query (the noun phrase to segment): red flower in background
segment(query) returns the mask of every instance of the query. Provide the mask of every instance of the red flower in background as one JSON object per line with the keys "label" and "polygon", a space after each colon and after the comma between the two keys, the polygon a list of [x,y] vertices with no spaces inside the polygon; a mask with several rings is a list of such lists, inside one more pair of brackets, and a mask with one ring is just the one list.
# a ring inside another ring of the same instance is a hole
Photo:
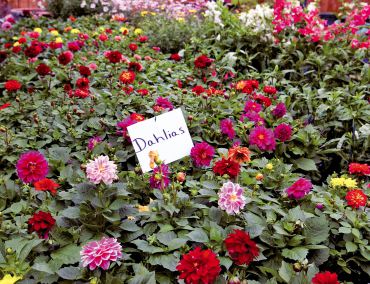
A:
{"label": "red flower in background", "polygon": [[136,91],[136,92],[142,96],[145,96],[149,94],[149,91],[146,89],[140,89]]}
{"label": "red flower in background", "polygon": [[365,206],[367,202],[367,198],[366,194],[361,190],[359,189],[356,189],[348,191],[345,197],[346,201],[347,199],[347,204],[353,208],[356,209],[362,206]]}
{"label": "red flower in background", "polygon": [[143,70],[143,66],[138,62],[130,62],[128,66],[128,68],[130,71],[134,71],[141,72]]}
{"label": "red flower in background", "polygon": [[76,82],[76,84],[77,88],[82,89],[88,89],[89,87],[89,79],[85,77],[81,78],[79,78]]}
{"label": "red flower in background", "polygon": [[79,72],[81,76],[83,76],[87,77],[91,75],[91,71],[90,71],[89,67],[83,66],[79,66]]}
{"label": "red flower in background", "polygon": [[41,211],[40,211],[36,213],[28,220],[28,229],[29,233],[36,232],[40,238],[47,239],[50,231],[54,225],[55,224],[55,220],[50,213]]}
{"label": "red flower in background", "polygon": [[130,45],[128,46],[131,51],[135,52],[138,48],[137,44],[134,43],[130,43],[132,44],[128,44]]}
{"label": "red flower in background", "polygon": [[139,36],[137,40],[142,43],[144,43],[148,41],[148,37],[146,36]]}
{"label": "red flower in background", "polygon": [[349,166],[349,172],[350,174],[365,175],[370,175],[370,166],[366,164],[355,163],[351,163]]}
{"label": "red flower in background", "polygon": [[273,86],[264,86],[263,91],[267,94],[271,94],[273,95],[277,93],[277,89]]}
{"label": "red flower in background", "polygon": [[316,274],[312,280],[312,283],[315,284],[340,284],[338,280],[337,275],[336,273],[332,273],[327,271],[323,272],[321,272]]}
{"label": "red flower in background", "polygon": [[192,88],[192,92],[196,94],[196,95],[200,95],[201,94],[204,92],[205,92],[205,90],[203,86],[199,85],[196,86]]}
{"label": "red flower in background", "polygon": [[25,55],[30,58],[34,58],[38,56],[42,51],[42,47],[38,45],[32,45],[28,47],[27,47],[24,52]]}
{"label": "red flower in background", "polygon": [[73,53],[70,51],[64,51],[66,52],[62,52],[58,57],[58,60],[60,64],[65,65],[69,64],[73,59]]}
{"label": "red flower in background", "polygon": [[224,242],[230,256],[233,261],[238,265],[244,265],[242,264],[249,265],[259,254],[259,250],[255,242],[251,240],[249,234],[241,230],[234,230],[234,232],[228,235]]}
{"label": "red flower in background", "polygon": [[221,270],[220,266],[220,262],[216,255],[211,249],[202,250],[198,247],[183,256],[176,268],[180,273],[179,278],[184,280],[186,284],[211,284],[215,281],[219,274]]}
{"label": "red flower in background", "polygon": [[61,186],[52,180],[47,178],[45,178],[43,179],[38,181],[34,183],[35,190],[40,191],[48,191],[53,195],[55,195],[57,193],[56,189],[57,189]]}
{"label": "red flower in background", "polygon": [[194,60],[194,64],[196,68],[201,68],[201,69],[209,67],[212,64],[213,60],[209,58],[205,55],[201,55]]}
{"label": "red flower in background", "polygon": [[132,84],[135,80],[136,74],[132,71],[124,71],[120,74],[119,79],[123,84]]}
{"label": "red flower in background", "polygon": [[171,54],[170,59],[176,61],[181,61],[182,57],[177,53],[173,54]]}
{"label": "red flower in background", "polygon": [[218,175],[222,176],[226,174],[230,176],[232,178],[236,177],[239,174],[240,170],[240,164],[228,158],[229,159],[225,159],[224,156],[221,160],[216,162],[213,168],[213,172]]}
{"label": "red flower in background", "polygon": [[16,80],[8,80],[4,85],[5,89],[9,92],[15,92],[19,90],[22,86],[20,82]]}
{"label": "red flower in background", "polygon": [[41,76],[45,76],[50,74],[51,72],[51,70],[49,66],[43,63],[40,63],[36,68],[36,72]]}
{"label": "red flower in background", "polygon": [[105,56],[106,56],[106,57],[110,62],[114,64],[120,62],[122,59],[123,55],[118,51],[110,51],[108,52],[107,52]]}
{"label": "red flower in background", "polygon": [[2,110],[7,108],[12,105],[10,104],[12,103],[6,103],[0,106],[0,110]]}
{"label": "red flower in background", "polygon": [[21,46],[15,46],[12,48],[12,52],[18,54],[20,52],[21,52],[22,49]]}

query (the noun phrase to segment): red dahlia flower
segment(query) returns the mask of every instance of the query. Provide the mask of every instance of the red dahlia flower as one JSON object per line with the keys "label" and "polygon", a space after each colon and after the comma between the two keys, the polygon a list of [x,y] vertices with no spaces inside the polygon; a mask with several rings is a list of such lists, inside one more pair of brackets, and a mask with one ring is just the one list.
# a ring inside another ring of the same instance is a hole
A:
{"label": "red dahlia flower", "polygon": [[170,59],[176,61],[181,61],[182,57],[177,53],[173,54],[171,54]]}
{"label": "red dahlia flower", "polygon": [[6,109],[7,108],[11,106],[11,103],[6,103],[0,106],[0,110]]}
{"label": "red dahlia flower", "polygon": [[361,190],[359,189],[355,189],[347,192],[345,199],[347,200],[347,204],[353,208],[356,209],[362,206],[365,206],[367,202],[367,197],[365,193]]}
{"label": "red dahlia flower", "polygon": [[337,275],[336,273],[332,273],[327,271],[323,272],[321,272],[316,274],[312,280],[312,283],[315,284],[340,284],[338,280]]}
{"label": "red dahlia flower", "polygon": [[240,170],[240,165],[239,163],[234,161],[229,158],[228,159],[222,158],[221,160],[216,162],[213,168],[213,172],[218,175],[222,176],[226,174],[230,176],[232,178],[236,177],[239,174]]}
{"label": "red dahlia flower", "polygon": [[89,79],[85,77],[81,78],[79,78],[76,82],[76,87],[80,89],[88,89],[89,87]]}
{"label": "red dahlia flower", "polygon": [[259,254],[259,250],[255,242],[251,240],[249,234],[241,230],[234,230],[234,233],[229,234],[225,241],[225,245],[232,260],[238,265],[242,265],[244,264],[249,265]]}
{"label": "red dahlia flower", "polygon": [[124,71],[120,74],[119,79],[123,84],[132,84],[135,80],[136,74],[132,71]]}
{"label": "red dahlia flower", "polygon": [[50,231],[55,223],[55,220],[50,213],[41,211],[34,213],[34,214],[28,221],[28,229],[29,233],[36,232],[40,238],[47,239]]}
{"label": "red dahlia flower", "polygon": [[211,284],[215,281],[219,274],[221,270],[220,266],[220,262],[217,257],[215,253],[209,249],[203,250],[199,247],[198,247],[183,256],[176,268],[180,273],[179,278],[184,280],[186,284]]}
{"label": "red dahlia flower", "polygon": [[194,60],[194,64],[196,68],[206,68],[210,66],[212,64],[213,60],[209,58],[205,55],[203,55],[205,54],[201,55]]}
{"label": "red dahlia flower", "polygon": [[41,76],[45,76],[51,73],[51,70],[49,66],[43,63],[40,63],[36,68],[36,72]]}
{"label": "red dahlia flower", "polygon": [[25,55],[30,58],[34,58],[38,56],[42,51],[42,47],[38,45],[32,45],[28,47],[27,47],[24,52]]}
{"label": "red dahlia flower", "polygon": [[45,158],[40,152],[36,151],[30,151],[21,155],[16,165],[17,173],[19,178],[25,183],[31,183],[36,182],[46,177],[48,173],[48,163]]}
{"label": "red dahlia flower", "polygon": [[290,125],[283,123],[281,124],[280,124],[274,129],[274,133],[275,137],[281,141],[282,142],[284,142],[290,139],[291,137],[292,132],[292,128]]}
{"label": "red dahlia flower", "polygon": [[128,44],[130,45],[128,46],[131,51],[135,52],[138,48],[137,44],[134,43],[130,43],[132,44]]}
{"label": "red dahlia flower", "polygon": [[81,76],[87,77],[91,75],[91,72],[89,67],[83,66],[79,66],[79,72]]}
{"label": "red dahlia flower", "polygon": [[370,175],[370,166],[366,164],[355,163],[351,163],[349,166],[349,172],[350,174],[365,175]]}
{"label": "red dahlia flower", "polygon": [[38,181],[34,183],[35,190],[40,191],[48,191],[53,195],[55,195],[57,193],[56,189],[57,189],[61,186],[52,180],[47,178],[45,178],[43,179]]}
{"label": "red dahlia flower", "polygon": [[273,95],[277,93],[277,89],[273,86],[264,86],[263,91],[267,94],[271,94]]}
{"label": "red dahlia flower", "polygon": [[114,63],[119,63],[122,59],[123,55],[118,51],[111,51],[107,52],[105,56],[106,56],[106,57],[111,63],[116,64]]}
{"label": "red dahlia flower", "polygon": [[21,87],[22,86],[20,82],[16,80],[8,80],[5,84],[4,86],[7,91],[10,92],[14,92],[18,91]]}
{"label": "red dahlia flower", "polygon": [[62,52],[58,57],[58,60],[61,65],[66,65],[70,63],[73,59],[73,57],[74,57],[72,52],[70,51],[64,51],[66,52]]}
{"label": "red dahlia flower", "polygon": [[212,146],[205,142],[201,142],[194,145],[191,150],[191,155],[190,153],[193,162],[197,167],[208,166],[210,165],[212,159],[213,159],[215,152],[214,148]]}
{"label": "red dahlia flower", "polygon": [[141,65],[139,62],[130,62],[128,68],[130,71],[134,71],[141,72],[143,69],[142,63]]}
{"label": "red dahlia flower", "polygon": [[196,86],[192,88],[192,92],[199,96],[201,94],[204,92],[205,92],[205,90],[203,86],[199,85]]}

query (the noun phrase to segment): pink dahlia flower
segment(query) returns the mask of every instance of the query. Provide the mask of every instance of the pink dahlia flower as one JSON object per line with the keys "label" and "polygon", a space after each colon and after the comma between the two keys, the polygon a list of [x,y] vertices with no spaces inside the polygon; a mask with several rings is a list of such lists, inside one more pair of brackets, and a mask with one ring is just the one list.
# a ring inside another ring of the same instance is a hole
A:
{"label": "pink dahlia flower", "polygon": [[88,243],[84,246],[80,252],[82,264],[83,268],[88,266],[90,270],[95,270],[98,266],[105,270],[109,268],[110,263],[116,261],[122,257],[122,247],[117,241],[117,239],[104,237],[99,241],[93,241]]}
{"label": "pink dahlia flower", "polygon": [[284,103],[278,103],[274,109],[273,108],[272,113],[275,117],[279,118],[283,117],[286,113],[286,107]]}
{"label": "pink dahlia flower", "polygon": [[16,165],[17,173],[19,178],[25,183],[33,183],[45,178],[48,173],[48,163],[45,158],[40,152],[36,151],[30,151],[21,155]]}
{"label": "pink dahlia flower", "polygon": [[169,175],[170,173],[168,165],[162,164],[154,168],[152,175],[149,180],[151,188],[155,188],[164,190],[168,186],[170,182]]}
{"label": "pink dahlia flower", "polygon": [[212,159],[213,159],[215,152],[214,148],[212,146],[205,142],[200,142],[202,143],[197,143],[191,150],[191,157],[195,166],[200,167],[205,166],[209,166]]}
{"label": "pink dahlia flower", "polygon": [[94,160],[89,162],[86,166],[86,171],[87,177],[92,183],[97,184],[98,184],[103,181],[106,184],[111,184],[114,180],[118,179],[117,172],[117,165],[115,165],[113,161],[110,161],[108,156],[105,156],[101,155]]}
{"label": "pink dahlia flower", "polygon": [[240,210],[244,208],[245,204],[246,204],[244,194],[243,196],[244,191],[240,186],[239,184],[235,184],[229,181],[230,182],[224,183],[222,187],[218,193],[219,198],[218,203],[219,207],[224,210],[229,214],[234,215],[232,214],[237,214],[241,211]]}
{"label": "pink dahlia flower", "polygon": [[275,149],[276,143],[273,131],[262,126],[258,126],[253,129],[250,133],[249,138],[250,145],[256,145],[260,150],[267,151],[272,151]]}
{"label": "pink dahlia flower", "polygon": [[312,188],[312,183],[308,180],[304,178],[301,178],[299,179],[289,187],[286,189],[286,193],[287,193],[289,198],[300,199],[302,198],[310,192]]}
{"label": "pink dahlia flower", "polygon": [[236,134],[234,129],[232,120],[230,119],[224,119],[220,121],[220,128],[222,133],[227,135],[229,138],[230,139],[234,139],[234,138]]}
{"label": "pink dahlia flower", "polygon": [[247,101],[245,105],[244,110],[246,112],[252,111],[258,113],[262,110],[262,106],[260,104],[250,100],[248,101]]}

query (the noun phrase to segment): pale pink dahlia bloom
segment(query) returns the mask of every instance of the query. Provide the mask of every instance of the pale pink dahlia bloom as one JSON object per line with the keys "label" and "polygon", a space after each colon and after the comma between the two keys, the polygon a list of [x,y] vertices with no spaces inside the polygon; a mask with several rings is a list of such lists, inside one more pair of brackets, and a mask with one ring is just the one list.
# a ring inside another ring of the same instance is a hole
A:
{"label": "pale pink dahlia bloom", "polygon": [[117,241],[117,239],[105,237],[98,241],[93,241],[88,243],[84,246],[80,252],[82,264],[83,268],[88,266],[90,270],[95,270],[98,266],[105,270],[109,268],[110,263],[116,261],[122,257],[122,247]]}
{"label": "pale pink dahlia bloom", "polygon": [[224,183],[222,187],[218,193],[219,198],[218,203],[219,207],[224,210],[230,215],[237,214],[239,213],[241,209],[243,209],[246,203],[245,201],[246,199],[243,194],[244,192],[243,188],[241,188],[239,184],[235,184],[229,181],[230,182]]}
{"label": "pale pink dahlia bloom", "polygon": [[89,162],[86,166],[86,171],[87,177],[92,183],[97,184],[98,184],[103,181],[106,184],[111,184],[114,180],[118,179],[117,172],[117,165],[112,161],[110,161],[108,156],[105,156],[101,155],[94,160]]}

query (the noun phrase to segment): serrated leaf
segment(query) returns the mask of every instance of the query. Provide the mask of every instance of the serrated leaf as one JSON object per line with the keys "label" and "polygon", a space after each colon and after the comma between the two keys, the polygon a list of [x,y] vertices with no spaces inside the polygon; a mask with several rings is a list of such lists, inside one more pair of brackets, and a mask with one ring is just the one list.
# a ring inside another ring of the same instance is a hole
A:
{"label": "serrated leaf", "polygon": [[300,261],[304,260],[306,257],[308,253],[308,249],[307,249],[303,247],[296,247],[292,249],[286,249],[288,248],[283,249],[282,254],[285,257],[293,260]]}

